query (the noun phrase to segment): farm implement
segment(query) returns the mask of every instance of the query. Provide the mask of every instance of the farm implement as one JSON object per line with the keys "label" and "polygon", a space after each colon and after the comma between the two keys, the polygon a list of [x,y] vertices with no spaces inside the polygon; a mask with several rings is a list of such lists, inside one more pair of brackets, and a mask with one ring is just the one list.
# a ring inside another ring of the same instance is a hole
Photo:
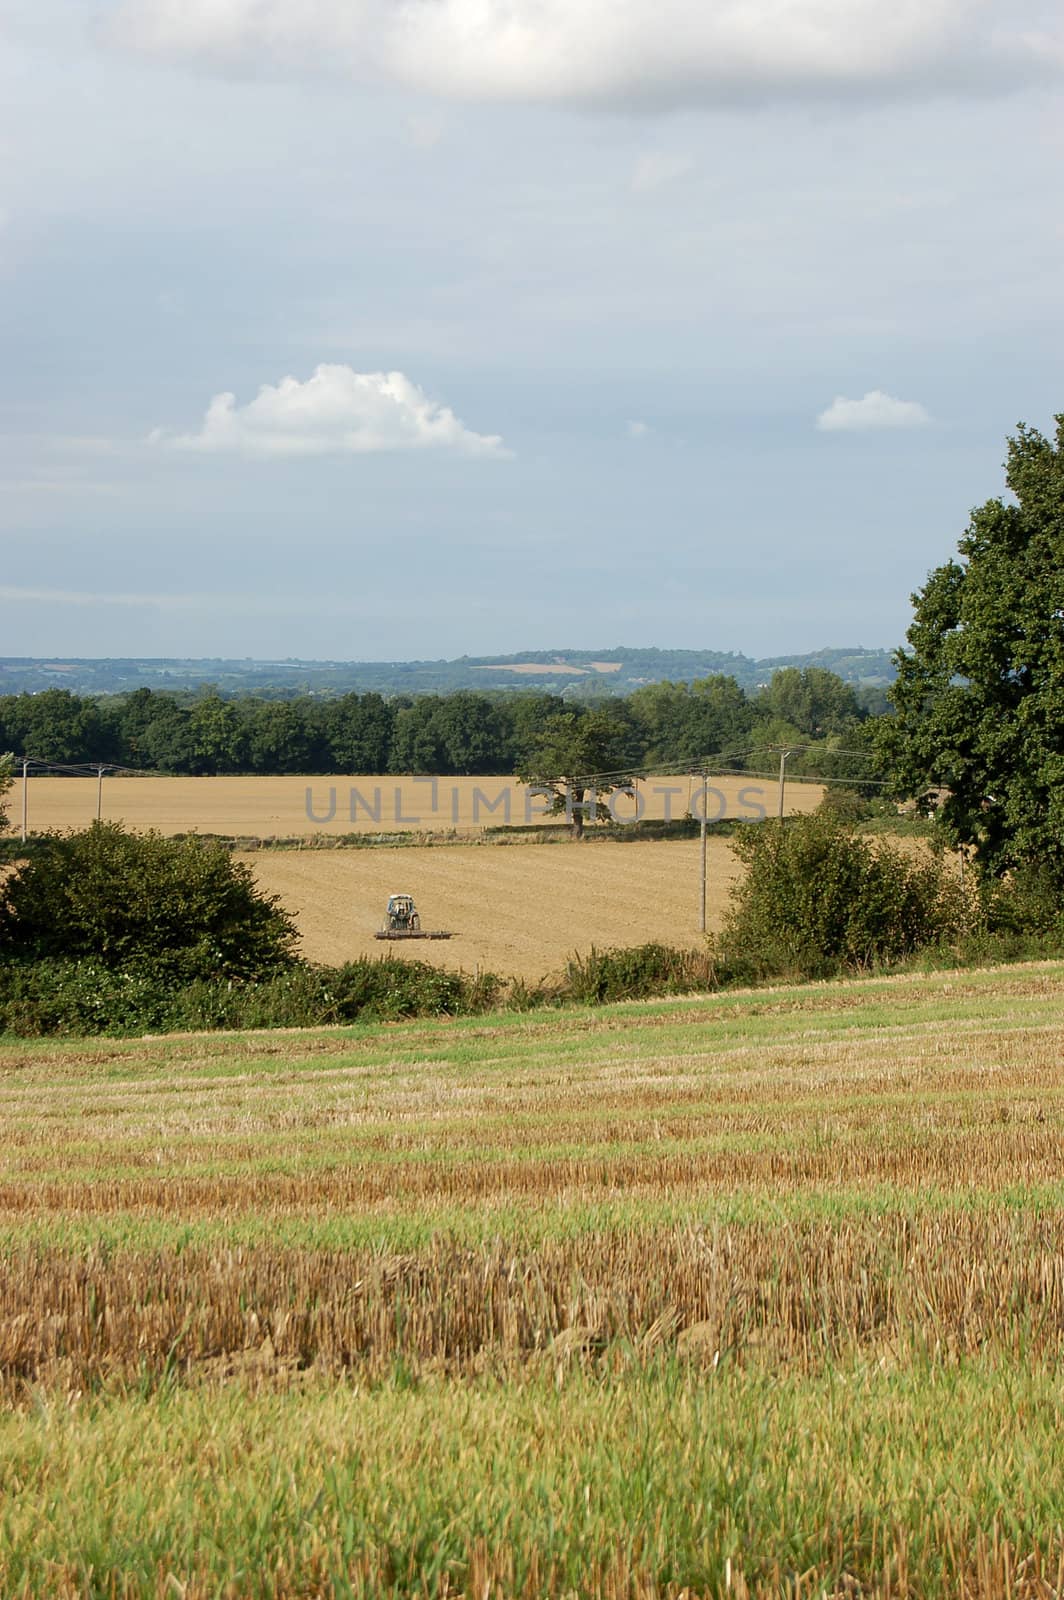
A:
{"label": "farm implement", "polygon": [[379,940],[438,939],[449,939],[454,936],[450,931],[422,929],[419,916],[413,898],[406,894],[396,894],[388,898],[385,924],[374,936]]}

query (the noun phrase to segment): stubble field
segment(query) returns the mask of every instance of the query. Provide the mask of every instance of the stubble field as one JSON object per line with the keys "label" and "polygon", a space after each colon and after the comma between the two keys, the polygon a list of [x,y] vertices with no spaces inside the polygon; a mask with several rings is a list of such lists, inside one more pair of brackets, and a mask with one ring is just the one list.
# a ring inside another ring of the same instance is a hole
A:
{"label": "stubble field", "polygon": [[303,1033],[0,1044],[0,1390],[0,1593],[16,1595],[441,1595],[494,1596],[829,1595],[1049,1597],[1063,1580],[1064,1424],[1064,966],[1044,964],[1009,971],[892,979],[629,1006]]}
{"label": "stubble field", "polygon": [[[196,832],[242,838],[291,838],[352,833],[443,833],[453,830],[473,836],[488,827],[534,825],[557,821],[544,815],[544,799],[509,776],[419,778],[387,774],[344,777],[181,777],[125,776],[104,778],[101,816],[139,830],[153,828],[165,834]],[[97,816],[97,778],[32,777],[28,787],[28,818],[31,831],[86,826]],[[706,810],[709,821],[726,816],[756,819],[760,810],[774,816],[777,802],[776,784],[759,778],[711,777]],[[647,821],[680,817],[699,802],[701,779],[665,777],[640,781],[638,808]],[[819,785],[790,781],[784,794],[787,813],[813,810],[824,792]],[[616,802],[617,820],[633,819],[635,803],[619,796]],[[10,799],[11,818],[18,823],[22,797],[17,791]]]}

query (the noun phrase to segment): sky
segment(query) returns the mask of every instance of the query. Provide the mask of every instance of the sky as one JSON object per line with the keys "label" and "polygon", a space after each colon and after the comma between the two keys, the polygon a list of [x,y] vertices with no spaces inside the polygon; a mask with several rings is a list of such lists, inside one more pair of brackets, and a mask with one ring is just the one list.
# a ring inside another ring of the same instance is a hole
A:
{"label": "sky", "polygon": [[954,552],[971,507],[1001,492],[1005,440],[1021,419],[1048,432],[1064,403],[1064,14],[1053,0],[420,0],[1,0],[0,34],[0,655],[404,659],[630,645],[786,654],[833,646],[895,647],[905,636],[912,592]]}

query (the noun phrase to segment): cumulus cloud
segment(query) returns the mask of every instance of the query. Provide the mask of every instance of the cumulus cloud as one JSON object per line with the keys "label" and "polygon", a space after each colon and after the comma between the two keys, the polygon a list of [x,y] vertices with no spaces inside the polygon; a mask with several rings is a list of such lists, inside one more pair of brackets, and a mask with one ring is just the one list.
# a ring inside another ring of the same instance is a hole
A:
{"label": "cumulus cloud", "polygon": [[901,400],[879,390],[868,391],[860,400],[839,396],[817,417],[816,426],[822,431],[860,431],[889,428],[911,428],[929,424],[932,418],[920,402]]}
{"label": "cumulus cloud", "polygon": [[233,393],[220,393],[211,400],[200,431],[189,435],[158,429],[151,436],[152,442],[177,450],[262,457],[304,457],[427,449],[446,450],[466,456],[504,458],[510,456],[499,436],[479,434],[465,427],[452,410],[434,401],[401,372],[358,373],[347,365],[321,363],[305,383],[289,375],[276,385],[263,385],[254,400],[240,407]]}
{"label": "cumulus cloud", "polygon": [[363,80],[390,79],[437,94],[474,99],[510,99],[658,106],[815,95],[910,95],[948,90],[1005,91],[1021,80],[1058,75],[1064,63],[1064,27],[1051,0],[1019,0],[1007,9],[993,0],[743,0],[392,0],[114,0],[103,21],[105,35],[127,47],[165,57],[195,59],[225,71],[340,71]]}

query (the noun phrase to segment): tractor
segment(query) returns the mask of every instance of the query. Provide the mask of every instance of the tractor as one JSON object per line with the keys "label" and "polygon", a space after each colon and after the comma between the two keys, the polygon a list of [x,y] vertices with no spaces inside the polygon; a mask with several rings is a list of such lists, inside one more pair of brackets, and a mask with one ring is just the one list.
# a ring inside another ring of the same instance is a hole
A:
{"label": "tractor", "polygon": [[384,926],[374,936],[379,940],[427,939],[449,939],[453,935],[448,931],[422,931],[419,915],[412,896],[408,894],[393,894],[388,899]]}

